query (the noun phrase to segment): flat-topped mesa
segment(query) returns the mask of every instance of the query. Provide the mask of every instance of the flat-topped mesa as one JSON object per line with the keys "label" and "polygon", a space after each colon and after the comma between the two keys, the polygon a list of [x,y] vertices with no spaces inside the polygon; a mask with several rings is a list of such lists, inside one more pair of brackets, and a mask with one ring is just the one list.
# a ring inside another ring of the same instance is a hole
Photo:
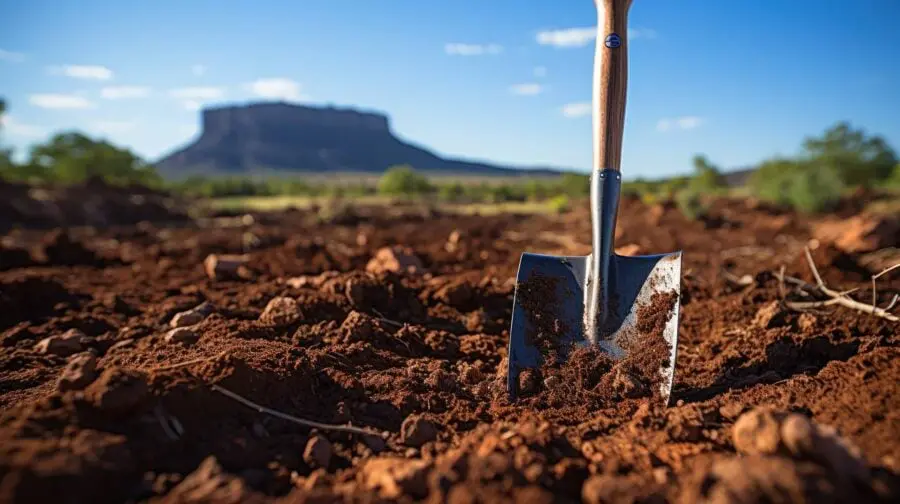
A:
{"label": "flat-topped mesa", "polygon": [[389,133],[390,129],[388,117],[382,114],[361,111],[349,108],[325,107],[315,107],[289,104],[284,102],[256,103],[240,106],[230,106],[205,109],[202,114],[203,135],[215,135],[237,130],[244,134],[252,135],[270,127],[304,129],[311,127],[320,128],[333,128],[376,131]]}
{"label": "flat-topped mesa", "polygon": [[155,163],[158,172],[168,178],[217,175],[239,176],[302,173],[381,173],[393,165],[408,164],[419,170],[452,174],[511,175],[559,173],[548,169],[530,170],[476,161],[444,158],[427,149],[401,140],[391,131],[389,117],[382,113],[329,106],[309,106],[278,102],[256,102],[249,104],[222,106],[206,109],[202,113],[202,130],[198,137]]}

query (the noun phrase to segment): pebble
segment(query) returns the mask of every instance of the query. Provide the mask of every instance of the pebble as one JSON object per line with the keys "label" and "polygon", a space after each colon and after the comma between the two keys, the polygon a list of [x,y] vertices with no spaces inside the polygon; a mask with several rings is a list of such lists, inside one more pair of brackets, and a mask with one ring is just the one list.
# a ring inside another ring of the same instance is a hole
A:
{"label": "pebble", "polygon": [[325,438],[321,436],[312,436],[307,443],[303,455],[304,461],[313,468],[327,468],[331,460],[333,451],[331,443]]}
{"label": "pebble", "polygon": [[56,335],[45,338],[39,341],[34,348],[37,352],[44,354],[49,354],[61,356],[68,356],[77,353],[81,351],[87,339],[86,335],[82,331],[72,328],[60,335]]}
{"label": "pebble", "polygon": [[164,338],[167,343],[185,343],[187,344],[192,343],[199,339],[199,335],[189,327],[178,327],[167,332]]}

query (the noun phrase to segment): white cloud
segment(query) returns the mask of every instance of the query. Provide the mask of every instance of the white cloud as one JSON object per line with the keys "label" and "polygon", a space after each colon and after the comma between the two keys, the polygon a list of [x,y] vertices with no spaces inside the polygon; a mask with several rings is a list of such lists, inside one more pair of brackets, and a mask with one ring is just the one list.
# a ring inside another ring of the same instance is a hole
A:
{"label": "white cloud", "polygon": [[592,102],[576,102],[564,105],[561,110],[564,116],[570,118],[575,118],[590,115],[592,110]]}
{"label": "white cloud", "polygon": [[301,92],[301,84],[295,81],[287,78],[262,78],[246,85],[253,94],[259,97],[276,100],[294,101],[304,99],[304,97]]}
{"label": "white cloud", "polygon": [[136,127],[136,122],[132,121],[96,121],[91,124],[91,128],[95,131],[107,134],[116,134],[126,132],[132,130]]}
{"label": "white cloud", "polygon": [[21,62],[25,60],[25,55],[22,53],[0,49],[0,60],[16,63]]}
{"label": "white cloud", "polygon": [[533,69],[533,73],[535,77],[541,78],[546,77],[547,73],[547,71],[546,67],[542,66],[538,66]]}
{"label": "white cloud", "polygon": [[221,99],[225,96],[225,88],[208,86],[202,86],[200,87],[190,87],[171,89],[169,93],[171,97],[181,100],[183,106],[186,110],[193,111],[199,110],[205,102]]}
{"label": "white cloud", "polygon": [[191,70],[194,76],[202,76],[206,73],[207,69],[208,68],[204,65],[200,64],[196,64],[191,67]]}
{"label": "white cloud", "polygon": [[660,119],[657,123],[657,130],[661,132],[667,132],[674,129],[683,130],[688,130],[696,128],[703,124],[704,119],[696,116],[685,116],[671,119],[667,118]]}
{"label": "white cloud", "polygon": [[[545,30],[538,32],[536,39],[539,44],[562,48],[583,47],[593,42],[597,35],[597,26],[590,27],[578,27],[554,30]],[[628,39],[631,40],[641,38],[656,38],[656,33],[653,29],[640,28],[628,28]]]}
{"label": "white cloud", "polygon": [[101,97],[112,100],[124,99],[143,98],[149,96],[151,90],[149,87],[141,86],[109,86],[101,89]]}
{"label": "white cloud", "polygon": [[468,56],[491,55],[496,55],[503,52],[503,46],[496,44],[486,44],[448,43],[444,47],[446,54],[451,55]]}
{"label": "white cloud", "polygon": [[38,126],[19,122],[13,116],[7,115],[0,115],[0,125],[2,125],[3,133],[12,136],[27,138],[32,138],[41,136],[46,133],[44,129]]}
{"label": "white cloud", "polygon": [[520,84],[517,84],[510,87],[511,92],[516,95],[531,96],[539,94],[543,91],[543,85],[536,83],[524,83]]}
{"label": "white cloud", "polygon": [[113,71],[106,67],[97,65],[61,65],[63,66],[52,67],[48,70],[53,74],[64,75],[72,78],[92,80],[110,80],[113,76]]}
{"label": "white cloud", "polygon": [[29,96],[29,103],[40,108],[53,109],[82,109],[93,108],[94,104],[82,96],[67,94],[35,94]]}
{"label": "white cloud", "polygon": [[587,45],[596,38],[596,27],[585,27],[583,28],[570,28],[566,29],[541,31],[536,35],[537,42],[541,45],[548,45],[558,47],[579,47]]}

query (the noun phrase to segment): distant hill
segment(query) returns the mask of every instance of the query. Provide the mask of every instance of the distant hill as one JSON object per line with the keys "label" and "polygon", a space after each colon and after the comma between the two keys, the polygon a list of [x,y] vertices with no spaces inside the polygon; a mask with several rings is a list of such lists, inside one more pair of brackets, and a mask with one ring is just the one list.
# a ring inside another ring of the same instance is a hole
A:
{"label": "distant hill", "polygon": [[269,102],[206,109],[202,113],[202,132],[194,142],[164,157],[155,164],[160,174],[167,178],[175,179],[196,175],[212,176],[305,173],[316,174],[339,173],[379,173],[396,164],[408,164],[421,171],[445,174],[498,175],[506,176],[527,175],[552,175],[570,171],[551,167],[516,167],[469,160],[444,158],[424,148],[398,139],[391,130],[388,117],[383,114],[344,108],[302,106],[280,102]]}

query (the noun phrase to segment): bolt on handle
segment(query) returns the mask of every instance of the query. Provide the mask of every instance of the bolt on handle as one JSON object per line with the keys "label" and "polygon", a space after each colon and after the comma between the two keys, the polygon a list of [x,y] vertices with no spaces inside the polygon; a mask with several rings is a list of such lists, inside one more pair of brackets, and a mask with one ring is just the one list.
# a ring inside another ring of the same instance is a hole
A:
{"label": "bolt on handle", "polygon": [[606,169],[620,171],[626,105],[628,60],[627,59],[627,15],[633,0],[595,0],[598,15],[593,82],[593,172],[601,171]]}

